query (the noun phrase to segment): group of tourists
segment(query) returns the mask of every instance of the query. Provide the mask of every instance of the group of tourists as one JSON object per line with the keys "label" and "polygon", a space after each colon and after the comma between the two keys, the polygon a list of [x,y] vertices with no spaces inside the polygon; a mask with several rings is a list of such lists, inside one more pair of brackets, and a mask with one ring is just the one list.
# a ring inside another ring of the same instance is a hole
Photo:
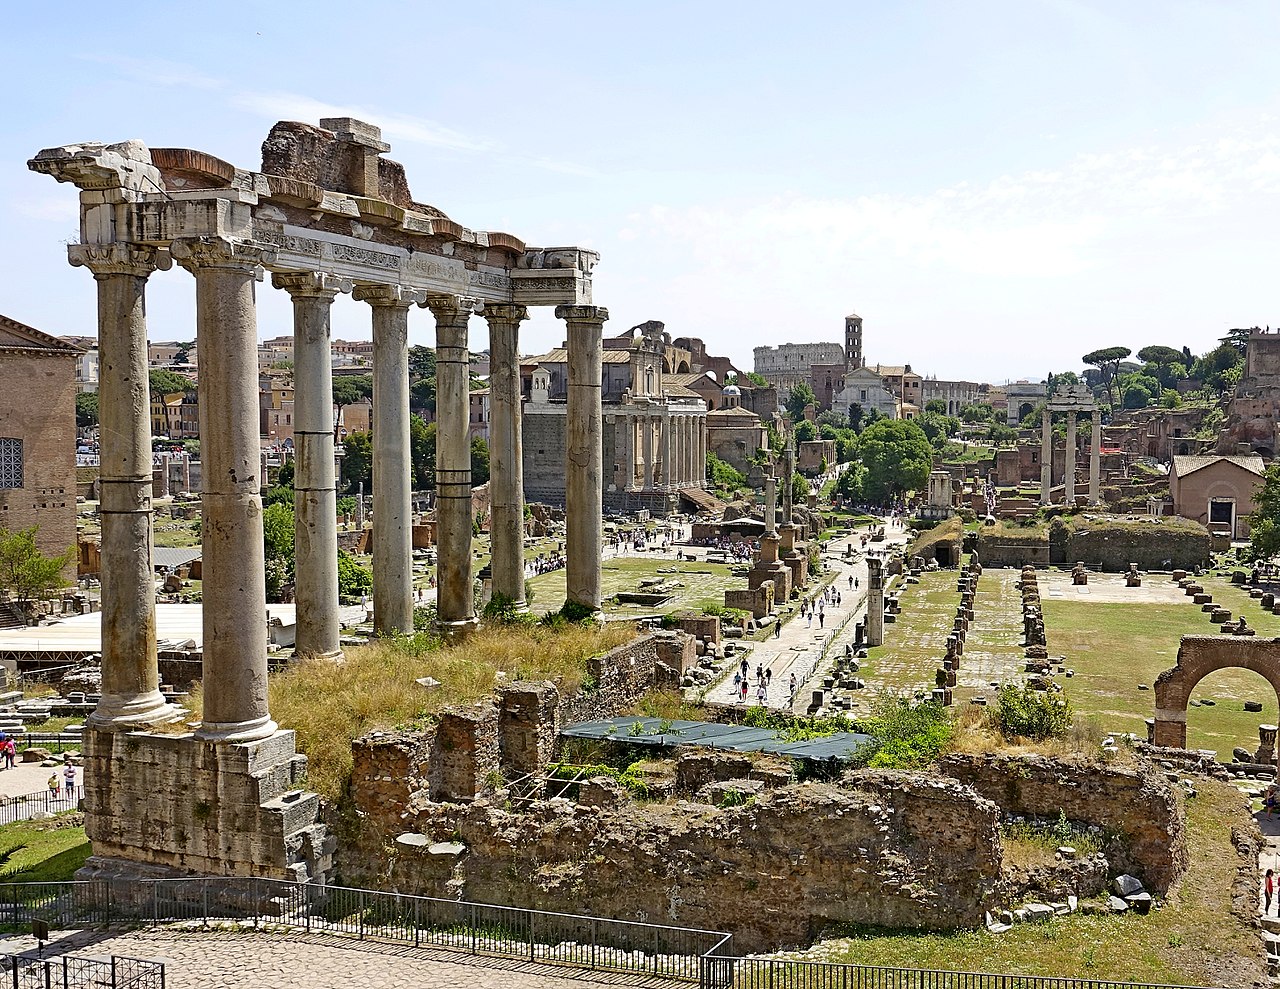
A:
{"label": "group of tourists", "polygon": [[532,576],[548,573],[564,568],[566,564],[565,558],[557,552],[545,555],[540,554],[537,558],[527,563],[526,568]]}
{"label": "group of tourists", "polygon": [[[748,659],[742,658],[739,669],[734,673],[734,682],[736,698],[739,703],[747,704],[750,691],[752,678]],[[762,706],[767,703],[768,691],[772,680],[773,672],[771,667],[767,668],[761,663],[757,665],[755,673],[755,695],[758,704]]]}
{"label": "group of tourists", "polygon": [[823,628],[825,623],[825,612],[828,607],[837,608],[842,605],[842,594],[833,585],[829,585],[812,598],[805,598],[801,600],[800,611],[801,617],[807,618],[807,627],[812,628],[815,614],[819,624],[819,628]]}

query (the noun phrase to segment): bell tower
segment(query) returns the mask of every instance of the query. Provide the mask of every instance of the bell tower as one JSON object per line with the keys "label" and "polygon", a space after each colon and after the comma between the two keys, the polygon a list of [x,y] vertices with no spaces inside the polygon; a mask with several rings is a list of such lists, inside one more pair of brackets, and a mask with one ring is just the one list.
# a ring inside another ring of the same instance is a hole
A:
{"label": "bell tower", "polygon": [[863,349],[863,322],[861,317],[855,314],[851,314],[845,317],[845,353],[847,369],[853,370],[864,366]]}

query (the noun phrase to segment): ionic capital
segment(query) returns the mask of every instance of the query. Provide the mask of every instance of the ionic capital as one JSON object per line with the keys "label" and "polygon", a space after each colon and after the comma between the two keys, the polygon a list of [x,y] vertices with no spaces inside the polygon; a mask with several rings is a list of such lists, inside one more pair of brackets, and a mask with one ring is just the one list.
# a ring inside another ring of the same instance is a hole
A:
{"label": "ionic capital", "polygon": [[122,274],[145,278],[156,270],[167,270],[172,267],[172,260],[168,252],[151,246],[120,243],[92,245],[79,244],[68,246],[68,260],[72,266],[88,268],[96,278]]}
{"label": "ionic capital", "polygon": [[423,304],[432,311],[438,326],[452,325],[457,326],[465,326],[471,315],[480,310],[482,303],[476,298],[452,295],[430,295]]}
{"label": "ionic capital", "polygon": [[293,298],[312,297],[334,299],[338,293],[352,292],[354,285],[351,280],[320,272],[273,272],[272,277],[272,284],[274,288],[287,291]]}
{"label": "ionic capital", "polygon": [[524,305],[506,304],[485,304],[481,314],[490,324],[499,323],[512,323],[517,324],[529,318],[528,308]]}
{"label": "ionic capital", "polygon": [[264,263],[273,260],[273,253],[255,245],[222,237],[203,237],[178,239],[171,242],[170,253],[179,265],[194,274],[199,270],[213,268],[237,270],[256,273]]}
{"label": "ionic capital", "polygon": [[570,323],[582,323],[602,325],[610,317],[607,308],[587,305],[562,305],[555,308],[555,317]]}
{"label": "ionic capital", "polygon": [[375,307],[408,308],[413,305],[422,305],[426,297],[425,290],[412,289],[399,285],[362,285],[355,286],[352,292],[353,299],[365,302]]}

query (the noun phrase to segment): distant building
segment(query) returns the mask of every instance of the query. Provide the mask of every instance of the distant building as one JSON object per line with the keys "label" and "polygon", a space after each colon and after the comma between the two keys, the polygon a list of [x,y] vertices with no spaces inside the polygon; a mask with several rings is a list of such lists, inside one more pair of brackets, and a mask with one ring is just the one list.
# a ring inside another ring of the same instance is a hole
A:
{"label": "distant building", "polygon": [[816,364],[845,366],[845,352],[839,343],[822,342],[818,343],[786,343],[776,346],[762,346],[753,348],[754,372],[763,376],[779,389],[780,394],[785,395],[795,384],[809,384],[811,368]]}
{"label": "distant building", "polygon": [[1023,380],[1005,385],[1007,425],[1017,427],[1025,417],[1033,412],[1037,406],[1046,400],[1048,386],[1043,382],[1031,382]]}
{"label": "distant building", "polygon": [[[6,316],[0,318],[0,525],[11,532],[38,525],[37,544],[45,555],[59,555],[76,545],[75,411],[76,365],[82,352],[76,347]],[[74,580],[74,565],[67,576]]]}
{"label": "distant building", "polygon": [[1228,532],[1233,539],[1246,539],[1249,531],[1247,516],[1256,510],[1255,497],[1262,485],[1265,468],[1262,458],[1256,455],[1240,456],[1227,455],[1223,456],[1173,456],[1169,479],[1171,496],[1175,514],[1202,523],[1212,531]]}
{"label": "distant building", "polygon": [[832,411],[843,417],[847,417],[851,408],[857,404],[864,413],[874,411],[885,418],[898,418],[900,414],[900,404],[898,399],[885,385],[883,376],[875,369],[865,366],[846,372],[844,388],[832,398]]}
{"label": "distant building", "polygon": [[728,385],[723,390],[721,407],[706,414],[708,451],[744,474],[749,472],[752,460],[758,452],[769,448],[767,426],[759,416],[741,406],[741,392],[737,386]]}
{"label": "distant building", "polygon": [[924,406],[935,400],[944,402],[947,406],[946,415],[957,417],[963,407],[983,403],[989,389],[988,385],[975,382],[937,379],[926,377],[922,383],[921,399]]}
{"label": "distant building", "polygon": [[469,397],[469,440],[480,438],[489,443],[490,401],[490,388],[471,390]]}

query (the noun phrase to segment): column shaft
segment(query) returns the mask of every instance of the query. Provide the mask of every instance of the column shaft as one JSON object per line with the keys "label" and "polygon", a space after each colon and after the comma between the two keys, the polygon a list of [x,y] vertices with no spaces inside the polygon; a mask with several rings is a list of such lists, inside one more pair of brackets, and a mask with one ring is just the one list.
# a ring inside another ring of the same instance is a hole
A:
{"label": "column shaft", "polygon": [[220,239],[173,242],[173,256],[196,277],[197,341],[202,364],[212,372],[199,376],[199,405],[202,469],[203,664],[204,710],[199,736],[212,741],[243,742],[265,738],[277,730],[269,715],[267,688],[267,631],[263,525],[259,481],[260,455],[256,317],[254,283],[262,252],[250,246]]}
{"label": "column shaft", "polygon": [[353,297],[371,304],[374,351],[372,428],[373,434],[373,578],[374,630],[379,636],[413,632],[411,462],[407,341],[409,308],[415,301],[412,295],[395,286],[356,286]]}
{"label": "column shaft", "polygon": [[1047,407],[1043,413],[1042,426],[1040,500],[1041,505],[1047,505],[1051,503],[1052,470],[1052,435],[1051,416]]}
{"label": "column shaft", "polygon": [[1100,459],[1101,431],[1100,412],[1096,407],[1091,414],[1091,444],[1089,474],[1089,501],[1091,505],[1099,503],[1100,497]]}
{"label": "column shaft", "polygon": [[436,486],[438,559],[438,619],[441,629],[448,635],[464,634],[476,625],[471,561],[472,529],[470,450],[468,435],[469,397],[469,356],[467,340],[467,325],[471,312],[469,301],[451,297],[433,297],[428,301],[437,322],[437,453]]}
{"label": "column shaft", "polygon": [[77,245],[70,250],[71,264],[90,267],[97,283],[100,368],[99,411],[100,422],[102,691],[100,700],[89,721],[97,728],[130,727],[171,718],[176,710],[165,703],[159,690],[155,605],[156,590],[152,559],[152,461],[144,284],[159,260],[154,249],[123,246],[91,247]]}
{"label": "column shaft", "polygon": [[1065,463],[1065,475],[1064,479],[1065,493],[1065,504],[1069,507],[1074,507],[1075,501],[1075,481],[1076,459],[1077,425],[1076,413],[1073,409],[1068,411],[1067,439],[1064,459]]}
{"label": "column shaft", "polygon": [[333,659],[341,658],[338,597],[336,499],[330,335],[330,310],[339,289],[327,286],[323,274],[273,274],[273,286],[290,291],[294,312],[294,335],[295,547],[296,655]]}
{"label": "column shaft", "polygon": [[490,455],[491,529],[493,592],[508,597],[518,611],[527,610],[524,588],[524,512],[518,331],[520,322],[529,317],[525,306],[485,306],[484,315],[488,323],[490,358]]}
{"label": "column shaft", "polygon": [[597,611],[601,606],[602,481],[601,472],[602,446],[601,364],[603,323],[608,317],[607,309],[591,306],[559,306],[555,315],[567,323],[569,374],[566,431],[566,572],[567,602]]}

